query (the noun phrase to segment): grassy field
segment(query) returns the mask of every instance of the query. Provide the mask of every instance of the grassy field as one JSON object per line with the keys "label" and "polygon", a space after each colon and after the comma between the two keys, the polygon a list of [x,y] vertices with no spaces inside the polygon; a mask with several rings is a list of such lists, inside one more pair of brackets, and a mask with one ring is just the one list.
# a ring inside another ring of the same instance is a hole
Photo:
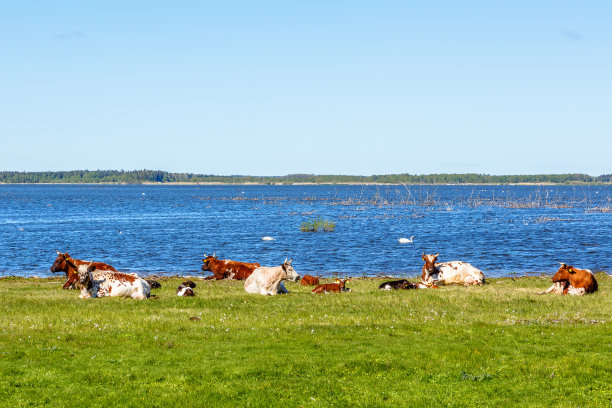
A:
{"label": "grassy field", "polygon": [[81,300],[77,291],[62,291],[59,279],[0,279],[0,406],[229,406],[306,406],[515,406],[612,406],[612,295],[612,277],[597,274],[600,290],[596,294],[582,297],[534,294],[550,286],[550,278],[489,279],[485,287],[446,287],[436,290],[382,292],[377,289],[380,279],[357,279],[348,284],[354,292],[332,295],[311,295],[310,289],[288,282],[289,295],[270,297],[245,294],[241,281],[197,281],[196,298],[178,298],[175,293],[179,278],[161,280],[162,288],[152,291],[157,297],[144,301],[109,298]]}

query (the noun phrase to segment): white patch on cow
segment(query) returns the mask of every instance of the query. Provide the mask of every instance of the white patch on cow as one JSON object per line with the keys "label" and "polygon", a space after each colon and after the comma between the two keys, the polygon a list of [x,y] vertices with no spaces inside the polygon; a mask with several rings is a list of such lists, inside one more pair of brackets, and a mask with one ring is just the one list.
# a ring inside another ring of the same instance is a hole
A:
{"label": "white patch on cow", "polygon": [[581,296],[586,294],[586,289],[582,287],[580,288],[575,288],[574,286],[570,285],[567,293],[571,295],[577,295]]}
{"label": "white patch on cow", "polygon": [[390,285],[386,285],[382,288],[380,289],[385,290],[391,291],[390,290],[392,289]]}
{"label": "white patch on cow", "polygon": [[180,288],[177,292],[177,296],[181,297],[185,295],[185,293],[188,289],[192,289],[188,286],[187,286]]}

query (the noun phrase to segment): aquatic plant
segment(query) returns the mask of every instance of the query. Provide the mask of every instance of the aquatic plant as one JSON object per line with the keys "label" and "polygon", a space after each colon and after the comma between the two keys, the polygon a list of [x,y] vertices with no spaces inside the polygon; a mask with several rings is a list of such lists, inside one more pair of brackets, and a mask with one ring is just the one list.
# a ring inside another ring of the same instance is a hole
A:
{"label": "aquatic plant", "polygon": [[334,232],[336,224],[334,222],[321,218],[323,217],[318,217],[311,221],[305,221],[301,223],[300,228],[301,232],[316,232],[320,231],[327,232]]}

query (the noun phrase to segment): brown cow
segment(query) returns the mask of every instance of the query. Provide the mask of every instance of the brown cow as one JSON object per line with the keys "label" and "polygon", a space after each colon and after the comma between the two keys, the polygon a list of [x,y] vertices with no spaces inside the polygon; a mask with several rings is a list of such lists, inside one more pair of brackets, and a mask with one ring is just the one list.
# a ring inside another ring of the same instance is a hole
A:
{"label": "brown cow", "polygon": [[61,253],[57,251],[58,255],[54,263],[50,268],[50,272],[65,272],[67,280],[62,289],[76,289],[75,285],[79,280],[79,271],[86,272],[88,267],[91,265],[98,270],[118,272],[115,268],[105,263],[85,261],[70,257],[69,253]]}
{"label": "brown cow", "polygon": [[247,263],[228,260],[219,260],[214,253],[211,257],[204,254],[205,258],[201,261],[203,262],[202,271],[209,271],[213,273],[213,277],[208,277],[205,279],[214,279],[219,280],[227,278],[238,280],[244,280],[250,276],[256,268],[260,267],[260,263]]}
{"label": "brown cow", "polygon": [[315,285],[319,285],[319,277],[315,277],[310,275],[304,275],[299,283],[303,286]]}
{"label": "brown cow", "polygon": [[589,293],[592,293],[598,290],[598,285],[594,276],[590,270],[577,269],[562,262],[559,269],[552,278],[553,284],[547,291],[538,293],[540,294],[551,293],[559,294],[582,295]]}
{"label": "brown cow", "polygon": [[347,279],[345,280],[337,279],[336,278],[335,283],[323,284],[318,286],[314,289],[312,291],[313,294],[324,293],[332,293],[349,292],[352,290],[349,288],[345,288],[345,284],[351,280]]}

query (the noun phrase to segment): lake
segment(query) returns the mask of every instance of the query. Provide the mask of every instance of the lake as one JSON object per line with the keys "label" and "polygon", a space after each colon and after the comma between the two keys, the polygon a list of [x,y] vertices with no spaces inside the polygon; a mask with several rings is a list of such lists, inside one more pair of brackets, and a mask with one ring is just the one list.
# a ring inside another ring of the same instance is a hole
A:
{"label": "lake", "polygon": [[[299,274],[369,276],[385,273],[400,276],[416,276],[423,266],[422,253],[440,253],[439,261],[463,260],[471,263],[492,277],[553,273],[561,262],[596,271],[612,269],[612,186],[500,186],[309,185],[289,186],[265,185],[198,185],[180,186],[158,185],[0,185],[0,276],[53,276],[49,271],[58,251],[68,252],[75,258],[109,263],[122,271],[166,275],[195,275],[199,273],[204,253],[215,253],[219,258],[260,263],[271,266],[279,265],[287,258],[292,258],[295,269]],[[300,225],[319,217],[335,223],[334,232],[301,232]],[[398,238],[414,236],[413,243],[399,244]],[[262,241],[263,236],[273,237],[274,241]]]}

